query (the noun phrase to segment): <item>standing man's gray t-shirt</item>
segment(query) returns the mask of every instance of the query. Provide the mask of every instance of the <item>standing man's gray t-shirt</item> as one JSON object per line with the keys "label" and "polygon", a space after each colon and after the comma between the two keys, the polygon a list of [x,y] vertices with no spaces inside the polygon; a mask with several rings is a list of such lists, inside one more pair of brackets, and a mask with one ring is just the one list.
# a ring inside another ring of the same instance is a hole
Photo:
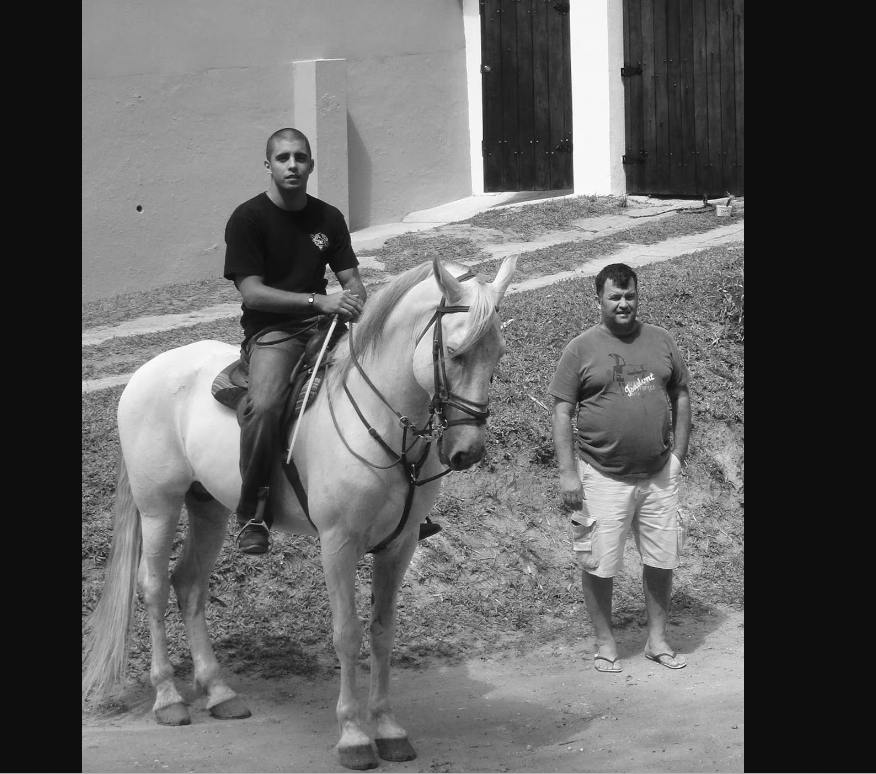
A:
{"label": "standing man's gray t-shirt", "polygon": [[619,338],[611,334],[601,325],[593,326],[569,342],[564,349],[549,387],[549,393],[560,400],[580,404],[577,421],[576,445],[581,457],[602,473],[620,476],[650,476],[662,469],[671,451],[671,415],[667,391],[687,386],[689,379],[688,369],[671,334],[661,327],[639,322],[635,332],[628,337]]}

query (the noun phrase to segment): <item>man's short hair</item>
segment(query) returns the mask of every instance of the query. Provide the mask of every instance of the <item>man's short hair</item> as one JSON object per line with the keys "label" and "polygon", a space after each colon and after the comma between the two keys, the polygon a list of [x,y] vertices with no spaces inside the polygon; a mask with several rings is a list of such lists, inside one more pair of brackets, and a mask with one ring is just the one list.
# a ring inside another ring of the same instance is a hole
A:
{"label": "man's short hair", "polygon": [[266,159],[270,161],[273,148],[276,142],[280,140],[286,140],[291,141],[296,140],[303,141],[307,149],[308,157],[313,158],[309,141],[305,134],[299,130],[292,128],[283,128],[273,133],[268,139],[266,146]]}
{"label": "man's short hair", "polygon": [[606,280],[610,279],[617,288],[627,288],[631,279],[637,288],[638,286],[637,275],[633,269],[625,264],[617,263],[605,266],[595,277],[595,283],[597,296],[601,297]]}

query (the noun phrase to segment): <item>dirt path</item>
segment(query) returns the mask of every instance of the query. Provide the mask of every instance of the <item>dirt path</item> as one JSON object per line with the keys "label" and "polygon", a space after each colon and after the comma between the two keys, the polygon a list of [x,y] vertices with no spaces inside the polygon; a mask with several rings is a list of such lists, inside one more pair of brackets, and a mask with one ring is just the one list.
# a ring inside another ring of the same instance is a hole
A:
{"label": "dirt path", "polygon": [[[419,758],[406,763],[381,763],[378,772],[744,772],[744,613],[721,607],[716,615],[674,617],[669,637],[687,658],[688,668],[670,671],[643,658],[644,629],[634,623],[616,630],[625,671],[616,675],[596,673],[592,666],[591,639],[540,646],[525,656],[498,653],[453,667],[439,666],[420,671],[394,669],[393,696],[397,717],[406,727]],[[342,772],[334,748],[338,736],[334,712],[339,680],[313,681],[298,677],[267,680],[235,676],[231,685],[249,700],[253,716],[240,722],[211,719],[201,699],[194,701],[191,726],[176,728],[159,727],[150,715],[151,693],[143,687],[128,693],[129,711],[106,719],[83,715],[82,772]],[[367,675],[360,678],[360,695],[367,692]]]}

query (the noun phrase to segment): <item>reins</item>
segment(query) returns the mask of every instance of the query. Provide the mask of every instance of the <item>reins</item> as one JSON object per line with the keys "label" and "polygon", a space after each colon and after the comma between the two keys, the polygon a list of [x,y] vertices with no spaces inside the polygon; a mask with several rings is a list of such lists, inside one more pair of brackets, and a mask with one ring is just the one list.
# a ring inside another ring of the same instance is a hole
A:
{"label": "reins", "polygon": [[[367,552],[374,554],[385,550],[402,531],[408,519],[416,489],[451,472],[449,467],[437,475],[421,480],[419,475],[431,450],[432,439],[442,443],[443,431],[450,426],[465,424],[483,425],[490,414],[486,404],[477,403],[454,394],[449,390],[446,373],[441,318],[446,314],[470,311],[470,306],[446,306],[444,297],[415,342],[415,346],[434,324],[432,355],[433,359],[435,391],[430,402],[428,419],[422,429],[417,429],[410,419],[396,410],[376,387],[365,372],[356,356],[353,344],[353,326],[351,322],[348,337],[351,360],[367,385],[396,416],[403,431],[401,453],[395,452],[368,422],[344,382],[345,394],[370,435],[393,460],[389,465],[379,466],[362,457],[349,446],[338,424],[331,399],[331,391],[327,390],[329,409],[336,431],[349,452],[362,462],[376,469],[385,470],[400,464],[408,481],[408,490],[401,519],[391,534]],[[422,440],[426,441],[422,455],[415,461],[409,460],[408,455],[415,444]],[[445,406],[452,406],[469,417],[447,421]],[[460,282],[475,277],[475,273],[469,272],[456,278]],[[416,437],[408,446],[408,434]]]}

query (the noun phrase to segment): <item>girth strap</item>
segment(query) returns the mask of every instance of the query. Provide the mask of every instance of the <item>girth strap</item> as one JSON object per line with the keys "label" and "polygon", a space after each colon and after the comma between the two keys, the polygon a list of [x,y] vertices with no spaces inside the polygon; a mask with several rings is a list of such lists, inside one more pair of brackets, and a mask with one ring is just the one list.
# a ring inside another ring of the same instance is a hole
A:
{"label": "girth strap", "polygon": [[318,530],[311,517],[309,511],[307,494],[301,482],[299,473],[293,458],[287,463],[283,460],[282,465],[286,476],[292,487],[309,522],[318,534]]}

